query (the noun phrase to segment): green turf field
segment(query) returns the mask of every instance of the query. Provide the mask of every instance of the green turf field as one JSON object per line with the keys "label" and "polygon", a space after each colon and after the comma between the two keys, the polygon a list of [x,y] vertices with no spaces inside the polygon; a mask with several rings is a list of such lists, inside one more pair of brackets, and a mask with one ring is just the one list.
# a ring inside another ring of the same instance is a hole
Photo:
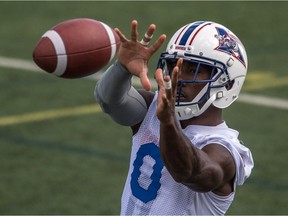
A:
{"label": "green turf field", "polygon": [[[0,116],[0,214],[115,214],[119,214],[120,199],[127,172],[130,152],[130,129],[116,125],[106,115],[101,112],[93,97],[93,92],[96,81],[88,79],[67,80],[53,77],[45,73],[35,73],[25,69],[0,66],[0,99],[1,103]],[[44,32],[61,21],[79,17],[87,17],[103,21],[112,27],[118,27],[129,36],[130,21],[136,18],[139,22],[139,34],[143,34],[150,23],[156,23],[158,36],[165,32],[169,38],[181,25],[197,20],[211,20],[224,24],[239,36],[246,47],[249,58],[249,73],[242,93],[285,99],[288,99],[287,42],[287,18],[288,2],[191,2],[187,1],[137,2],[95,2],[91,1],[81,2],[74,1],[28,2],[0,2],[0,57],[7,57],[32,61],[31,57],[34,46]],[[255,166],[252,175],[244,186],[238,188],[235,200],[228,213],[236,215],[255,215],[288,214],[287,198],[288,192],[287,130],[286,126],[288,110],[245,103],[237,102],[224,113],[228,124],[240,131],[241,138],[254,154]],[[159,51],[151,61],[150,73],[152,78]]]}

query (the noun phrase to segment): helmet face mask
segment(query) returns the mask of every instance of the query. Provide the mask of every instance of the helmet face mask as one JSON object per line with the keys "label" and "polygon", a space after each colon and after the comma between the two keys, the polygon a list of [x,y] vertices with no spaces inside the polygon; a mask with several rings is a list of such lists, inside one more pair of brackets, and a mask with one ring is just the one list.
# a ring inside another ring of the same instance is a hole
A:
{"label": "helmet face mask", "polygon": [[[161,54],[157,66],[163,69],[163,76],[170,75],[179,58],[183,58],[183,65],[188,63],[193,66],[193,74],[187,79],[179,79],[175,107],[175,114],[179,120],[185,120],[200,115],[207,110],[210,105],[220,108],[224,108],[228,106],[237,99],[244,81],[247,69],[247,57],[244,47],[238,38],[228,29],[216,23],[210,22],[201,22],[203,21],[188,24],[179,29],[173,36],[168,44],[166,51]],[[201,88],[194,97],[188,99],[183,97],[183,89],[190,85],[198,89],[197,85],[201,85]],[[203,71],[208,71],[208,75],[204,78],[198,78]]]}

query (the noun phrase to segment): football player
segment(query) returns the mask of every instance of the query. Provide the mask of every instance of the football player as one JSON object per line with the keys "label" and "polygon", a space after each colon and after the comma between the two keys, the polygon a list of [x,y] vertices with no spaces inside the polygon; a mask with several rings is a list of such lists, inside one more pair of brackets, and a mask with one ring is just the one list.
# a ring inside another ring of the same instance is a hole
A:
{"label": "football player", "polygon": [[[224,26],[214,22],[201,21],[190,23],[177,30],[170,40],[165,51],[161,54],[155,76],[159,89],[155,92],[150,91],[151,86],[148,76],[148,62],[151,57],[162,45],[166,39],[166,35],[160,35],[153,45],[149,45],[156,27],[153,23],[149,26],[143,38],[139,40],[136,19],[131,24],[130,40],[119,29],[115,29],[121,40],[121,45],[116,62],[109,68],[97,83],[95,90],[95,96],[105,113],[109,114],[113,120],[122,125],[130,126],[133,132],[131,158],[129,170],[121,202],[121,215],[224,215],[233,201],[237,185],[242,185],[249,176],[254,165],[250,150],[239,142],[237,131],[228,127],[222,116],[222,110],[232,104],[238,97],[246,75],[248,63],[245,48],[236,35]],[[137,90],[130,84],[133,76],[139,77],[144,90]],[[223,44],[223,38],[227,41]]]}

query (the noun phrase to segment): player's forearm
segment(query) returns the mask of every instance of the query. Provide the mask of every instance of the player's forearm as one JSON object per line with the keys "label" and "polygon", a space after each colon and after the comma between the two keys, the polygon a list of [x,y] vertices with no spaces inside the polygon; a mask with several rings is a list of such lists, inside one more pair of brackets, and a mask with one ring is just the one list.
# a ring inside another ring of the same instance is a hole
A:
{"label": "player's forearm", "polygon": [[198,173],[201,165],[200,162],[200,151],[193,146],[190,141],[182,132],[180,128],[176,122],[173,124],[160,124],[160,145],[161,155],[163,159],[165,165],[174,179],[179,182],[185,183],[191,176]]}
{"label": "player's forearm", "polygon": [[132,74],[125,70],[117,60],[114,64],[107,69],[101,78],[97,83],[95,90],[95,96],[97,100],[109,105],[118,104],[123,100],[123,98],[127,93],[131,87],[131,82]]}
{"label": "player's forearm", "polygon": [[191,142],[182,132],[179,125],[175,124],[160,124],[160,148],[161,156],[166,167],[169,172],[175,181],[183,184],[196,191],[203,192],[211,191],[217,187],[222,178],[219,171],[217,164],[213,163],[212,165],[211,161],[205,152],[195,147]]}
{"label": "player's forearm", "polygon": [[113,120],[122,125],[131,126],[135,125],[142,121],[147,111],[147,106],[145,101],[143,98],[131,84],[132,75],[121,66],[119,62],[117,62],[107,70],[102,77],[97,83],[94,94],[96,99],[99,103],[103,111],[107,113],[111,116]]}

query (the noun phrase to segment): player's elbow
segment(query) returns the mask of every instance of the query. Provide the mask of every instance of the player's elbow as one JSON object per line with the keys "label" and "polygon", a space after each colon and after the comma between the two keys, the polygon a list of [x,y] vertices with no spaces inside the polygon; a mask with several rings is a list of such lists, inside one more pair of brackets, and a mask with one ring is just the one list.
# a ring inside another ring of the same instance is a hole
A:
{"label": "player's elbow", "polygon": [[176,174],[171,175],[176,182],[181,183],[187,186],[193,190],[199,192],[207,192],[212,191],[219,187],[222,183],[223,181],[223,177],[222,172],[220,172],[214,169],[206,169],[196,173],[196,172],[193,173],[188,171]]}
{"label": "player's elbow", "polygon": [[97,85],[94,93],[96,100],[99,104],[103,112],[107,114],[117,123],[124,126],[133,126],[141,122],[144,118],[146,114],[147,110],[147,106],[143,98],[141,97],[140,99],[136,97],[134,97],[130,95],[132,91],[132,90],[120,101],[114,103],[106,102],[99,91],[97,91]]}

